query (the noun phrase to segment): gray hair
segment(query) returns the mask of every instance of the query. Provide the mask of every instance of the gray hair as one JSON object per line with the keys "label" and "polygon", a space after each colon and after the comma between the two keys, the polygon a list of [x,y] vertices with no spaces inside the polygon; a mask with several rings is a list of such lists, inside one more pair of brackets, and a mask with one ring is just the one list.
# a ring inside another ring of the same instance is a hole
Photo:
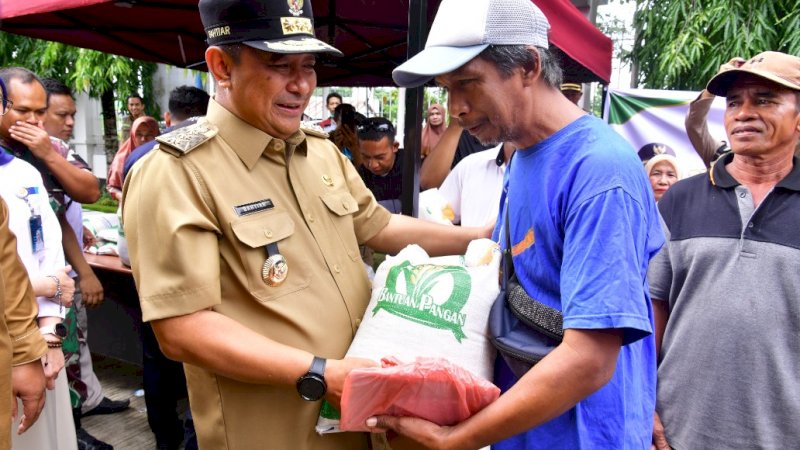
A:
{"label": "gray hair", "polygon": [[522,68],[526,71],[534,70],[538,61],[540,68],[540,75],[547,85],[559,90],[563,77],[562,69],[556,57],[547,49],[539,47],[535,47],[536,52],[532,51],[534,47],[527,45],[491,45],[477,56],[494,64],[500,73],[505,77],[510,77],[516,68]]}
{"label": "gray hair", "polygon": [[[49,106],[50,93],[47,91],[43,82],[36,74],[28,69],[21,67],[7,67],[0,69],[0,77],[6,87],[6,95],[10,97],[11,95],[11,80],[17,79],[23,84],[27,85],[35,82],[42,86],[45,91],[47,105]],[[4,97],[3,102],[4,108],[9,99]]]}
{"label": "gray hair", "polygon": [[19,67],[8,67],[0,69],[0,77],[8,88],[10,88],[10,80],[17,79],[23,84],[29,84],[35,81],[44,87],[42,80],[33,72],[25,68]]}

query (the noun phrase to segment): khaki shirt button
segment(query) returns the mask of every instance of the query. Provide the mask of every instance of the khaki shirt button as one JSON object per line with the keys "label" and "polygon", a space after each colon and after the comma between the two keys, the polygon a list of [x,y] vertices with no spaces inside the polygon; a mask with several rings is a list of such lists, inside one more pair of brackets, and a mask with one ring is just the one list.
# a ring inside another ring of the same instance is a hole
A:
{"label": "khaki shirt button", "polygon": [[273,148],[277,151],[283,151],[284,149],[284,143],[281,141],[276,141],[274,144]]}
{"label": "khaki shirt button", "polygon": [[339,265],[337,264],[335,264],[333,268],[336,273],[340,273],[341,271],[341,269]]}
{"label": "khaki shirt button", "polygon": [[309,222],[314,222],[315,220],[313,215],[309,214],[307,217]]}
{"label": "khaki shirt button", "polygon": [[266,230],[265,232],[265,236],[268,238],[272,238],[273,236],[273,232],[270,230]]}
{"label": "khaki shirt button", "polygon": [[355,324],[356,328],[360,327],[362,321],[360,320],[362,319],[356,319]]}

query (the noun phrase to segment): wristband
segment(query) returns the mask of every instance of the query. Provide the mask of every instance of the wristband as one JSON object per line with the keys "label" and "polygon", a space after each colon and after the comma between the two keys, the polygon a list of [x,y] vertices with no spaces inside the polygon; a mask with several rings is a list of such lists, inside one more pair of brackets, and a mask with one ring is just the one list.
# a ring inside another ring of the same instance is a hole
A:
{"label": "wristband", "polygon": [[46,339],[46,341],[48,348],[61,348],[62,346],[62,342],[58,341],[47,341]]}
{"label": "wristband", "polygon": [[55,281],[56,285],[56,292],[51,298],[58,301],[59,307],[59,313],[63,313],[62,294],[61,283],[58,277],[54,275],[46,275]]}

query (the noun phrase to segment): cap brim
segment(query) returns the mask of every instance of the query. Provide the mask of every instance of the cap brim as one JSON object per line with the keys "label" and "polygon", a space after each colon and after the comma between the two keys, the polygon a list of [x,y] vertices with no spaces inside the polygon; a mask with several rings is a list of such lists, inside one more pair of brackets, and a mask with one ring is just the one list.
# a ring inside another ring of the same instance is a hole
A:
{"label": "cap brim", "polygon": [[340,57],[344,54],[334,47],[324,42],[312,37],[306,36],[296,36],[275,40],[266,41],[264,40],[252,41],[245,41],[244,44],[259,50],[275,53],[288,54],[315,53],[328,53]]}
{"label": "cap brim", "polygon": [[464,65],[487,48],[490,44],[482,44],[468,47],[451,47],[439,46],[427,48],[393,70],[392,77],[396,84],[402,87],[416,87],[425,83],[433,77],[450,72]]}
{"label": "cap brim", "polygon": [[718,74],[711,79],[707,85],[706,90],[715,95],[725,97],[733,81],[741,74],[748,74],[757,76],[794,90],[800,90],[797,85],[772,73],[758,70],[747,70],[738,68],[726,71]]}

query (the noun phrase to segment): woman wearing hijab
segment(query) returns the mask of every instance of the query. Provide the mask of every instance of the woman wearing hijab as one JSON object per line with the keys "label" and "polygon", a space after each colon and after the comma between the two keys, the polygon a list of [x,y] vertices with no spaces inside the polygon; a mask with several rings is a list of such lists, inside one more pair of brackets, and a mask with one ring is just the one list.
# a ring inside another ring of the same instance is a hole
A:
{"label": "woman wearing hijab", "polygon": [[422,131],[421,144],[421,158],[425,158],[436,145],[439,141],[446,129],[445,118],[445,111],[442,105],[438,104],[431,104],[428,109],[427,115],[426,124]]}
{"label": "woman wearing hijab", "polygon": [[666,191],[677,181],[681,179],[681,175],[677,159],[673,156],[665,153],[655,156],[648,160],[645,166],[645,171],[650,181],[654,193],[655,199],[658,202]]}
{"label": "woman wearing hijab", "polygon": [[122,174],[124,165],[127,158],[134,149],[147,142],[154,140],[160,133],[157,121],[153,118],[148,116],[143,116],[135,120],[132,125],[129,138],[124,141],[115,156],[110,167],[107,179],[106,188],[112,197],[117,200],[121,200],[122,188],[123,183]]}

